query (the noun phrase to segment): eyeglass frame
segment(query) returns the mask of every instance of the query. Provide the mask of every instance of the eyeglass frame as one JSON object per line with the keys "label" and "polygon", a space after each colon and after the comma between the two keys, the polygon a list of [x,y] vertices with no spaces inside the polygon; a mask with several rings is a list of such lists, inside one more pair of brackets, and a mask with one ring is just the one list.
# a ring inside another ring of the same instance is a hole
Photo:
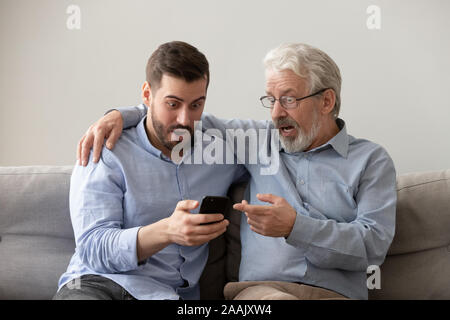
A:
{"label": "eyeglass frame", "polygon": [[[298,98],[297,98],[290,96],[282,96],[278,99],[272,96],[268,96],[268,95],[260,97],[260,100],[263,107],[269,109],[273,109],[274,106],[276,101],[279,101],[281,107],[287,110],[294,109],[298,107],[298,102],[307,98],[315,96],[322,93],[327,90],[333,88],[324,88],[314,93],[304,97]],[[291,97],[295,99],[296,101],[296,106],[294,107],[286,107],[282,104],[280,99],[284,97]],[[262,100],[268,98],[268,97],[272,97],[274,98],[274,102],[270,107],[266,107],[263,102]]]}

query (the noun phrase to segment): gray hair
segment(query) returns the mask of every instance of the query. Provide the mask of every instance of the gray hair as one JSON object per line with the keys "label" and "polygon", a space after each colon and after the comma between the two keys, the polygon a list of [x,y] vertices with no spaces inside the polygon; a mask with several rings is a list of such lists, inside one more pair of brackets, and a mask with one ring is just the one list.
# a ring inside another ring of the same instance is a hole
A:
{"label": "gray hair", "polygon": [[339,68],[333,60],[324,52],[307,44],[297,43],[291,44],[283,44],[276,48],[268,52],[264,59],[264,65],[266,70],[280,71],[289,69],[302,78],[306,79],[310,87],[309,89],[311,94],[318,90],[325,88],[330,88],[334,90],[336,97],[336,101],[332,113],[335,119],[337,118],[340,110],[341,98],[340,99],[341,83],[342,82]]}

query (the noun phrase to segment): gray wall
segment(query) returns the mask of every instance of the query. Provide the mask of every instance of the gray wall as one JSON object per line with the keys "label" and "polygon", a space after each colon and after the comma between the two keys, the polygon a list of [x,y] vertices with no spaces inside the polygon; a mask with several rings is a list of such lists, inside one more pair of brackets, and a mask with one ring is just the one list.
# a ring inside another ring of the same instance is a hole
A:
{"label": "gray wall", "polygon": [[[206,110],[222,117],[269,119],[269,113],[260,107],[258,98],[264,93],[263,55],[271,48],[283,42],[306,42],[327,52],[340,66],[343,77],[341,117],[345,119],[352,135],[372,140],[384,146],[394,159],[398,173],[450,168],[450,105],[448,96],[450,81],[450,0],[347,0],[291,1],[193,0],[189,1],[47,0],[0,0],[0,166],[75,163],[76,143],[88,126],[112,106],[140,104],[140,87],[144,80],[144,70],[147,59],[160,43],[180,39],[192,43],[205,53],[211,64],[211,81]],[[81,29],[68,30],[67,21],[72,16],[65,11],[72,4],[79,6],[81,13]],[[370,30],[366,23],[372,14],[365,11],[371,4],[381,8],[381,29]]]}

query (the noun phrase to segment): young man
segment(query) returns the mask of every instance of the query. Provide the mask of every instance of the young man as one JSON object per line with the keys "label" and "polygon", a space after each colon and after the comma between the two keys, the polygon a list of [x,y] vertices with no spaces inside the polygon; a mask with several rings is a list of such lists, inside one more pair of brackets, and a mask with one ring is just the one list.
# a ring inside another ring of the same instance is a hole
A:
{"label": "young man", "polygon": [[184,132],[194,133],[194,121],[199,120],[204,109],[209,78],[209,66],[205,56],[189,44],[181,42],[171,42],[162,45],[152,54],[147,65],[147,78],[142,87],[142,101],[148,108],[148,113],[137,126],[124,131],[112,152],[105,148],[97,164],[91,162],[86,166],[76,166],[72,174],[70,193],[70,209],[76,244],[76,250],[65,273],[61,277],[55,299],[199,299],[198,282],[208,257],[207,242],[225,232],[228,222],[221,214],[191,214],[198,210],[199,202],[206,195],[219,196],[226,195],[229,185],[245,176],[246,170],[240,165],[221,165],[185,164],[192,154],[184,151],[180,162],[171,160],[171,151],[180,141],[180,135]]}

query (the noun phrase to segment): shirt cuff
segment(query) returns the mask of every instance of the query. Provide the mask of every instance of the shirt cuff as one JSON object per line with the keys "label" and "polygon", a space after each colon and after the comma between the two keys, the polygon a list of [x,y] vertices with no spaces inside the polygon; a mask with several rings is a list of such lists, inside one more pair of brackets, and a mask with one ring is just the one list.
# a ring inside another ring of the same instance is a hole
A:
{"label": "shirt cuff", "polygon": [[119,242],[119,253],[121,264],[125,267],[120,269],[129,270],[133,270],[138,267],[137,248],[137,238],[138,230],[142,227],[140,226],[132,228],[122,230],[120,234],[118,244]]}
{"label": "shirt cuff", "polygon": [[317,226],[317,220],[306,215],[302,214],[303,210],[297,208],[297,214],[295,222],[291,232],[287,238],[286,237],[286,242],[291,245],[297,248],[302,249],[306,251],[312,241],[315,230]]}

